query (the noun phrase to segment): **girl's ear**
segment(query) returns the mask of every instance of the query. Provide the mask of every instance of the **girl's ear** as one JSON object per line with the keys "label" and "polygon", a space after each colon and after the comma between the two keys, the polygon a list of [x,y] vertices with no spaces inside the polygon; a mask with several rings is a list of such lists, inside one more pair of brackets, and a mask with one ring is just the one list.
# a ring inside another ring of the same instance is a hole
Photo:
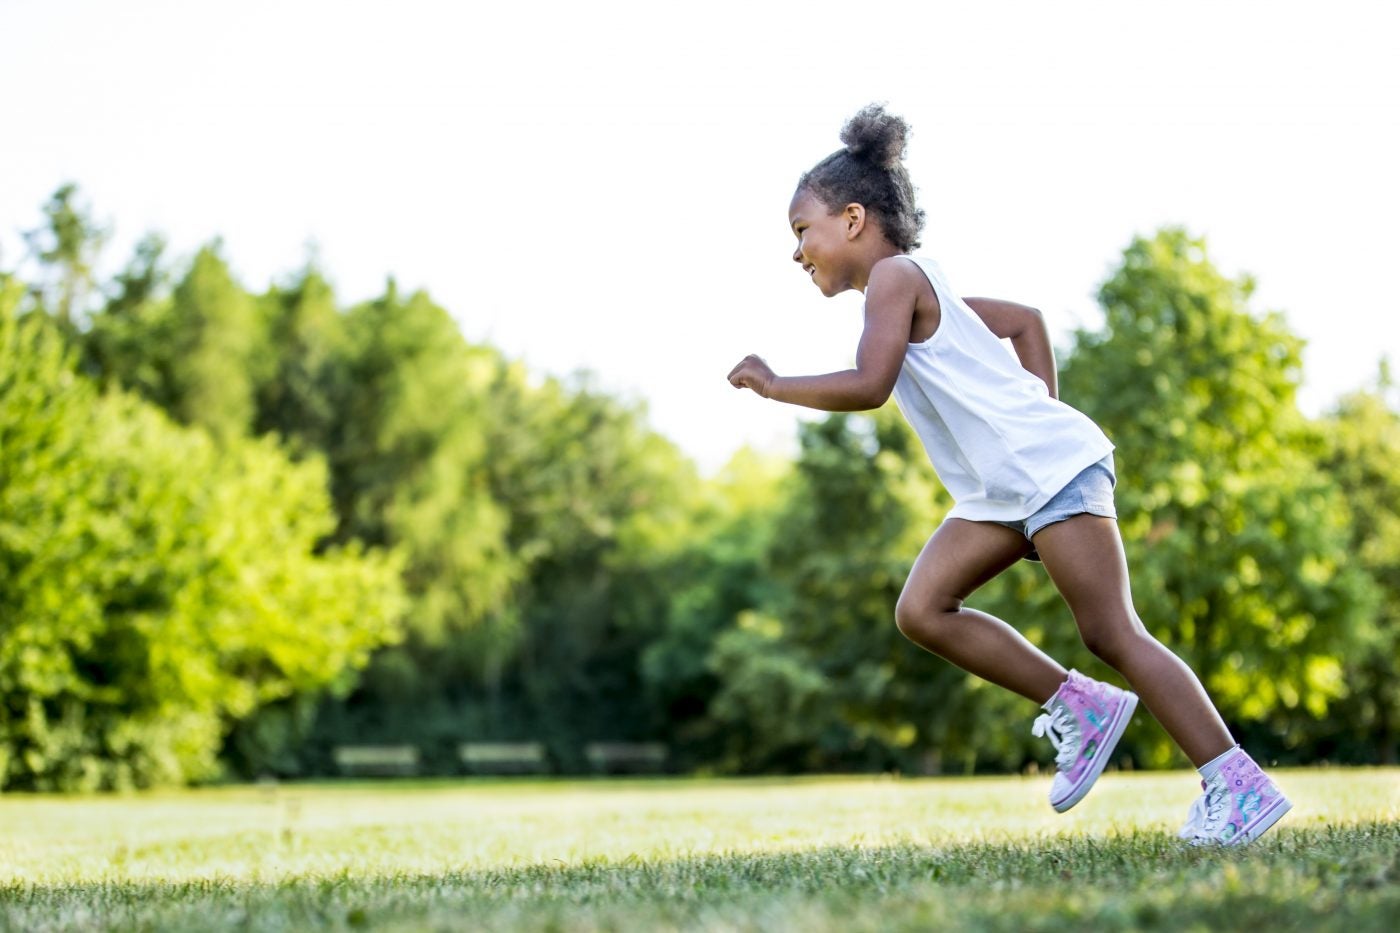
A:
{"label": "girl's ear", "polygon": [[847,225],[846,235],[848,240],[854,239],[864,228],[866,221],[866,211],[863,205],[854,202],[846,205],[843,212],[843,218]]}

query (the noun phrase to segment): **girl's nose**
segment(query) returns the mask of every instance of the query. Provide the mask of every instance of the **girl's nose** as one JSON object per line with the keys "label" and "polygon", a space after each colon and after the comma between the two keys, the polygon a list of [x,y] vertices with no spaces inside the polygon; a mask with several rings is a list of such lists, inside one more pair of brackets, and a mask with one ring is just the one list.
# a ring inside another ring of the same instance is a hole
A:
{"label": "girl's nose", "polygon": [[792,258],[795,262],[802,263],[801,246],[799,245],[794,251]]}

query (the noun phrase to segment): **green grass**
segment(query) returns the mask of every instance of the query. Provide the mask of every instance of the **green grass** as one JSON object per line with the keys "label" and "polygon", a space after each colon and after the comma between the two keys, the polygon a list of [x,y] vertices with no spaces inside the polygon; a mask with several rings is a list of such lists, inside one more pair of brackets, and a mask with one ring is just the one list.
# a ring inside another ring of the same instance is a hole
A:
{"label": "green grass", "polygon": [[1196,791],[1191,774],[1109,774],[1082,805],[1062,817],[1048,808],[1046,778],[440,782],[230,788],[114,797],[0,797],[0,930],[256,929],[719,930],[1133,929],[1392,930],[1400,917],[1400,770],[1280,771],[1276,776],[1296,807],[1275,830],[1249,849],[1205,852],[1180,846],[1173,835]]}

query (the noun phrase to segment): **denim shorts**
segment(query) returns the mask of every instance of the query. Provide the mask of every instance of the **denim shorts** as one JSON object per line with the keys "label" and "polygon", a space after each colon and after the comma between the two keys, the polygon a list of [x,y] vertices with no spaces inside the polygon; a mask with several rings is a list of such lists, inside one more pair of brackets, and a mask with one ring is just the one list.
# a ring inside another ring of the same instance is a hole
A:
{"label": "denim shorts", "polygon": [[[1101,460],[1083,470],[1036,512],[1023,520],[994,522],[1022,533],[1028,540],[1045,527],[1080,514],[1089,514],[1117,519],[1113,493],[1116,482],[1112,453]],[[1038,553],[1033,549],[1024,559],[1040,561]]]}

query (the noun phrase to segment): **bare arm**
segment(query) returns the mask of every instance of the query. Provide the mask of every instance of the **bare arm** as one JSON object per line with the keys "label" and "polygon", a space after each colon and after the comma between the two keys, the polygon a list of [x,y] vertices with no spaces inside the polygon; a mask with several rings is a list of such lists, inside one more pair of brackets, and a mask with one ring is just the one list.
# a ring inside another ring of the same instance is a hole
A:
{"label": "bare arm", "polygon": [[1058,398],[1057,370],[1049,333],[1042,314],[1037,309],[1007,301],[987,298],[964,298],[965,302],[983,321],[998,338],[1009,339],[1022,366],[1045,383],[1052,398]]}
{"label": "bare arm", "polygon": [[749,388],[768,398],[825,411],[857,411],[878,408],[887,400],[892,391],[904,359],[917,295],[917,269],[910,264],[885,261],[873,268],[866,292],[865,323],[857,350],[855,368],[821,375],[781,377],[776,375],[758,356],[748,356],[730,372],[729,381],[737,388]]}

